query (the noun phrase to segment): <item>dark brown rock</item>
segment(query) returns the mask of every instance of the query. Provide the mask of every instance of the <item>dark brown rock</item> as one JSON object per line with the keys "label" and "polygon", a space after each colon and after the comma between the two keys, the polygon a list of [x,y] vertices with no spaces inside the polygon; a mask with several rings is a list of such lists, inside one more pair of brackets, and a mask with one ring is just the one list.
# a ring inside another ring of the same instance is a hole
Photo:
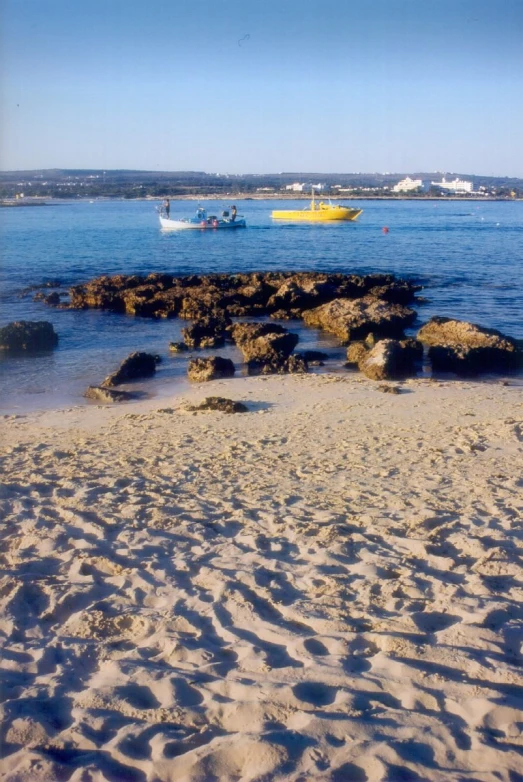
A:
{"label": "dark brown rock", "polygon": [[201,318],[189,327],[182,329],[183,338],[186,345],[191,348],[211,348],[223,346],[231,323],[230,318],[223,313],[219,313]]}
{"label": "dark brown rock", "polygon": [[58,337],[52,324],[46,321],[18,321],[7,324],[7,326],[0,328],[0,351],[7,353],[32,353],[52,350],[58,345]]}
{"label": "dark brown rock", "polygon": [[156,317],[160,304],[156,297],[157,289],[155,285],[141,285],[125,291],[121,295],[125,312],[130,315],[145,317]]}
{"label": "dark brown rock", "polygon": [[401,390],[398,386],[394,386],[382,384],[382,385],[377,386],[377,390],[382,392],[385,393],[397,395],[401,394]]}
{"label": "dark brown rock", "polygon": [[401,341],[390,339],[382,339],[373,348],[363,354],[358,363],[359,369],[369,378],[375,380],[398,379],[413,376],[416,372],[416,363],[422,357],[423,351],[421,344],[413,340],[405,340]]}
{"label": "dark brown rock", "polygon": [[380,274],[363,276],[312,272],[256,272],[248,274],[218,274],[175,277],[165,274],[103,276],[70,289],[70,308],[98,308],[147,317],[173,317],[177,315],[187,319],[198,320],[218,310],[224,311],[230,316],[277,313],[282,317],[297,316],[305,309],[313,307],[336,298],[361,298],[370,292],[373,297],[404,302],[411,299],[417,287],[407,282],[395,279],[393,275]]}
{"label": "dark brown rock", "polygon": [[323,329],[338,336],[344,343],[363,338],[368,334],[372,332],[384,337],[395,337],[402,336],[403,330],[415,320],[416,314],[413,310],[398,304],[391,304],[370,296],[353,300],[343,299],[336,299],[317,308],[304,312],[304,320],[307,325]]}
{"label": "dark brown rock", "polygon": [[407,281],[392,281],[382,285],[377,285],[369,289],[369,295],[382,300],[392,303],[401,304],[405,305],[410,303],[414,300],[416,291],[420,290],[421,286],[414,285]]}
{"label": "dark brown rock", "polygon": [[216,379],[233,377],[235,370],[233,362],[229,359],[217,356],[213,356],[208,358],[201,358],[190,360],[188,367],[188,378],[193,382],[202,382]]}
{"label": "dark brown rock", "polygon": [[302,374],[308,372],[308,364],[301,355],[292,355],[286,358],[282,357],[274,357],[265,361],[261,360],[251,360],[247,362],[247,371],[249,375],[289,374]]}
{"label": "dark brown rock", "polygon": [[129,381],[152,376],[156,371],[156,366],[160,359],[158,356],[143,352],[136,352],[131,354],[123,361],[118,370],[107,377],[101,385],[104,387],[113,387]]}
{"label": "dark brown rock", "polygon": [[515,340],[493,329],[487,329],[472,323],[441,317],[434,317],[419,330],[418,339],[429,347],[429,356],[434,370],[451,372],[465,376],[473,376],[481,373],[510,371],[516,368],[521,360],[521,353]]}
{"label": "dark brown rock", "polygon": [[61,302],[60,298],[60,294],[56,291],[50,294],[47,294],[42,291],[40,291],[33,296],[33,301],[42,301],[49,306],[54,307],[58,307]]}
{"label": "dark brown rock", "polygon": [[247,324],[235,324],[230,331],[233,340],[241,351],[246,362],[260,362],[266,364],[276,363],[278,364],[287,359],[299,340],[298,335],[288,332],[284,327],[271,323],[251,323]]}
{"label": "dark brown rock", "polygon": [[301,358],[309,364],[322,365],[324,361],[329,359],[329,355],[321,351],[313,350],[306,350],[300,353]]}
{"label": "dark brown rock", "polygon": [[169,344],[169,348],[170,352],[177,353],[187,352],[189,349],[187,345],[183,342],[170,342]]}
{"label": "dark brown rock", "polygon": [[274,311],[281,310],[295,310],[300,311],[311,308],[332,299],[336,296],[336,288],[333,284],[326,280],[306,279],[292,278],[285,281],[270,298],[267,303],[267,308]]}
{"label": "dark brown rock", "polygon": [[347,364],[350,366],[358,366],[360,361],[362,361],[367,354],[369,350],[364,342],[359,341],[350,343],[347,349]]}
{"label": "dark brown rock", "polygon": [[223,412],[229,414],[248,412],[248,407],[243,403],[220,397],[207,397],[200,403],[196,405],[191,405],[186,408],[189,411],[206,411],[206,410]]}
{"label": "dark brown rock", "polygon": [[269,316],[271,319],[278,320],[296,320],[301,319],[302,315],[302,311],[300,309],[292,308],[288,310],[276,310],[270,313]]}
{"label": "dark brown rock", "polygon": [[98,386],[89,386],[84,395],[84,397],[103,403],[111,403],[127,401],[134,398],[133,394],[127,392],[116,390],[110,388]]}

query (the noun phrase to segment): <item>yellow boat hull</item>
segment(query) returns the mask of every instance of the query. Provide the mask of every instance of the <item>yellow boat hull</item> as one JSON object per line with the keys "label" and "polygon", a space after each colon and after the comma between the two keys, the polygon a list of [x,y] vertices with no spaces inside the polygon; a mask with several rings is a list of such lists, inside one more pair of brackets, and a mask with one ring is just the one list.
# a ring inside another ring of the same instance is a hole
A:
{"label": "yellow boat hull", "polygon": [[312,209],[294,210],[278,210],[272,211],[272,218],[290,221],[323,222],[344,221],[353,221],[361,214],[363,210],[339,206],[332,206],[332,207]]}

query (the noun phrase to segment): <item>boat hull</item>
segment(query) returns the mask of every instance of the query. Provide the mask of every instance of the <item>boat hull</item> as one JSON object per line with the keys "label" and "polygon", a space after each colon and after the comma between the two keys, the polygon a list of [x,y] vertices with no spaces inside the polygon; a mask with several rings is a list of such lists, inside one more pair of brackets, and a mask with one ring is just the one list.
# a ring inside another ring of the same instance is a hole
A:
{"label": "boat hull", "polygon": [[241,218],[234,221],[226,220],[202,220],[190,219],[174,220],[160,216],[160,225],[162,229],[169,230],[235,230],[239,228],[245,228],[246,224],[245,219]]}
{"label": "boat hull", "polygon": [[272,212],[272,218],[277,219],[290,221],[311,222],[321,223],[328,222],[353,221],[361,214],[363,210],[340,207],[339,208],[315,210],[277,210]]}

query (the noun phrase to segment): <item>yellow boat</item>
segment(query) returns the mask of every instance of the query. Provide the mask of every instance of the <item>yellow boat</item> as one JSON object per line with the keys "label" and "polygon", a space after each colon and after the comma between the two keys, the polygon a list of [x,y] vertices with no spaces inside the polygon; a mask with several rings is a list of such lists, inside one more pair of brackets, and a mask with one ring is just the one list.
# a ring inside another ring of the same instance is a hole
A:
{"label": "yellow boat", "polygon": [[313,190],[310,205],[301,210],[278,210],[272,211],[272,218],[290,221],[324,222],[337,221],[353,221],[362,213],[362,209],[351,208],[331,203],[325,203],[322,201],[316,204]]}

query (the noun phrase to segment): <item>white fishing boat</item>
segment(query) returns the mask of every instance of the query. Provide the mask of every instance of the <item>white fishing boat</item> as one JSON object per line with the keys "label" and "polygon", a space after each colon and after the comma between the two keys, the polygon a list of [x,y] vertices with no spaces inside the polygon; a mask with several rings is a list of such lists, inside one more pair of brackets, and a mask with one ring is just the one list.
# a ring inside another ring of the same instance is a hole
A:
{"label": "white fishing boat", "polygon": [[210,214],[203,207],[199,206],[194,217],[172,219],[170,216],[170,209],[167,201],[159,210],[159,218],[161,228],[167,230],[219,230],[223,229],[232,230],[246,227],[246,222],[244,217],[236,215],[236,207],[232,207],[228,210],[223,211],[221,216]]}

